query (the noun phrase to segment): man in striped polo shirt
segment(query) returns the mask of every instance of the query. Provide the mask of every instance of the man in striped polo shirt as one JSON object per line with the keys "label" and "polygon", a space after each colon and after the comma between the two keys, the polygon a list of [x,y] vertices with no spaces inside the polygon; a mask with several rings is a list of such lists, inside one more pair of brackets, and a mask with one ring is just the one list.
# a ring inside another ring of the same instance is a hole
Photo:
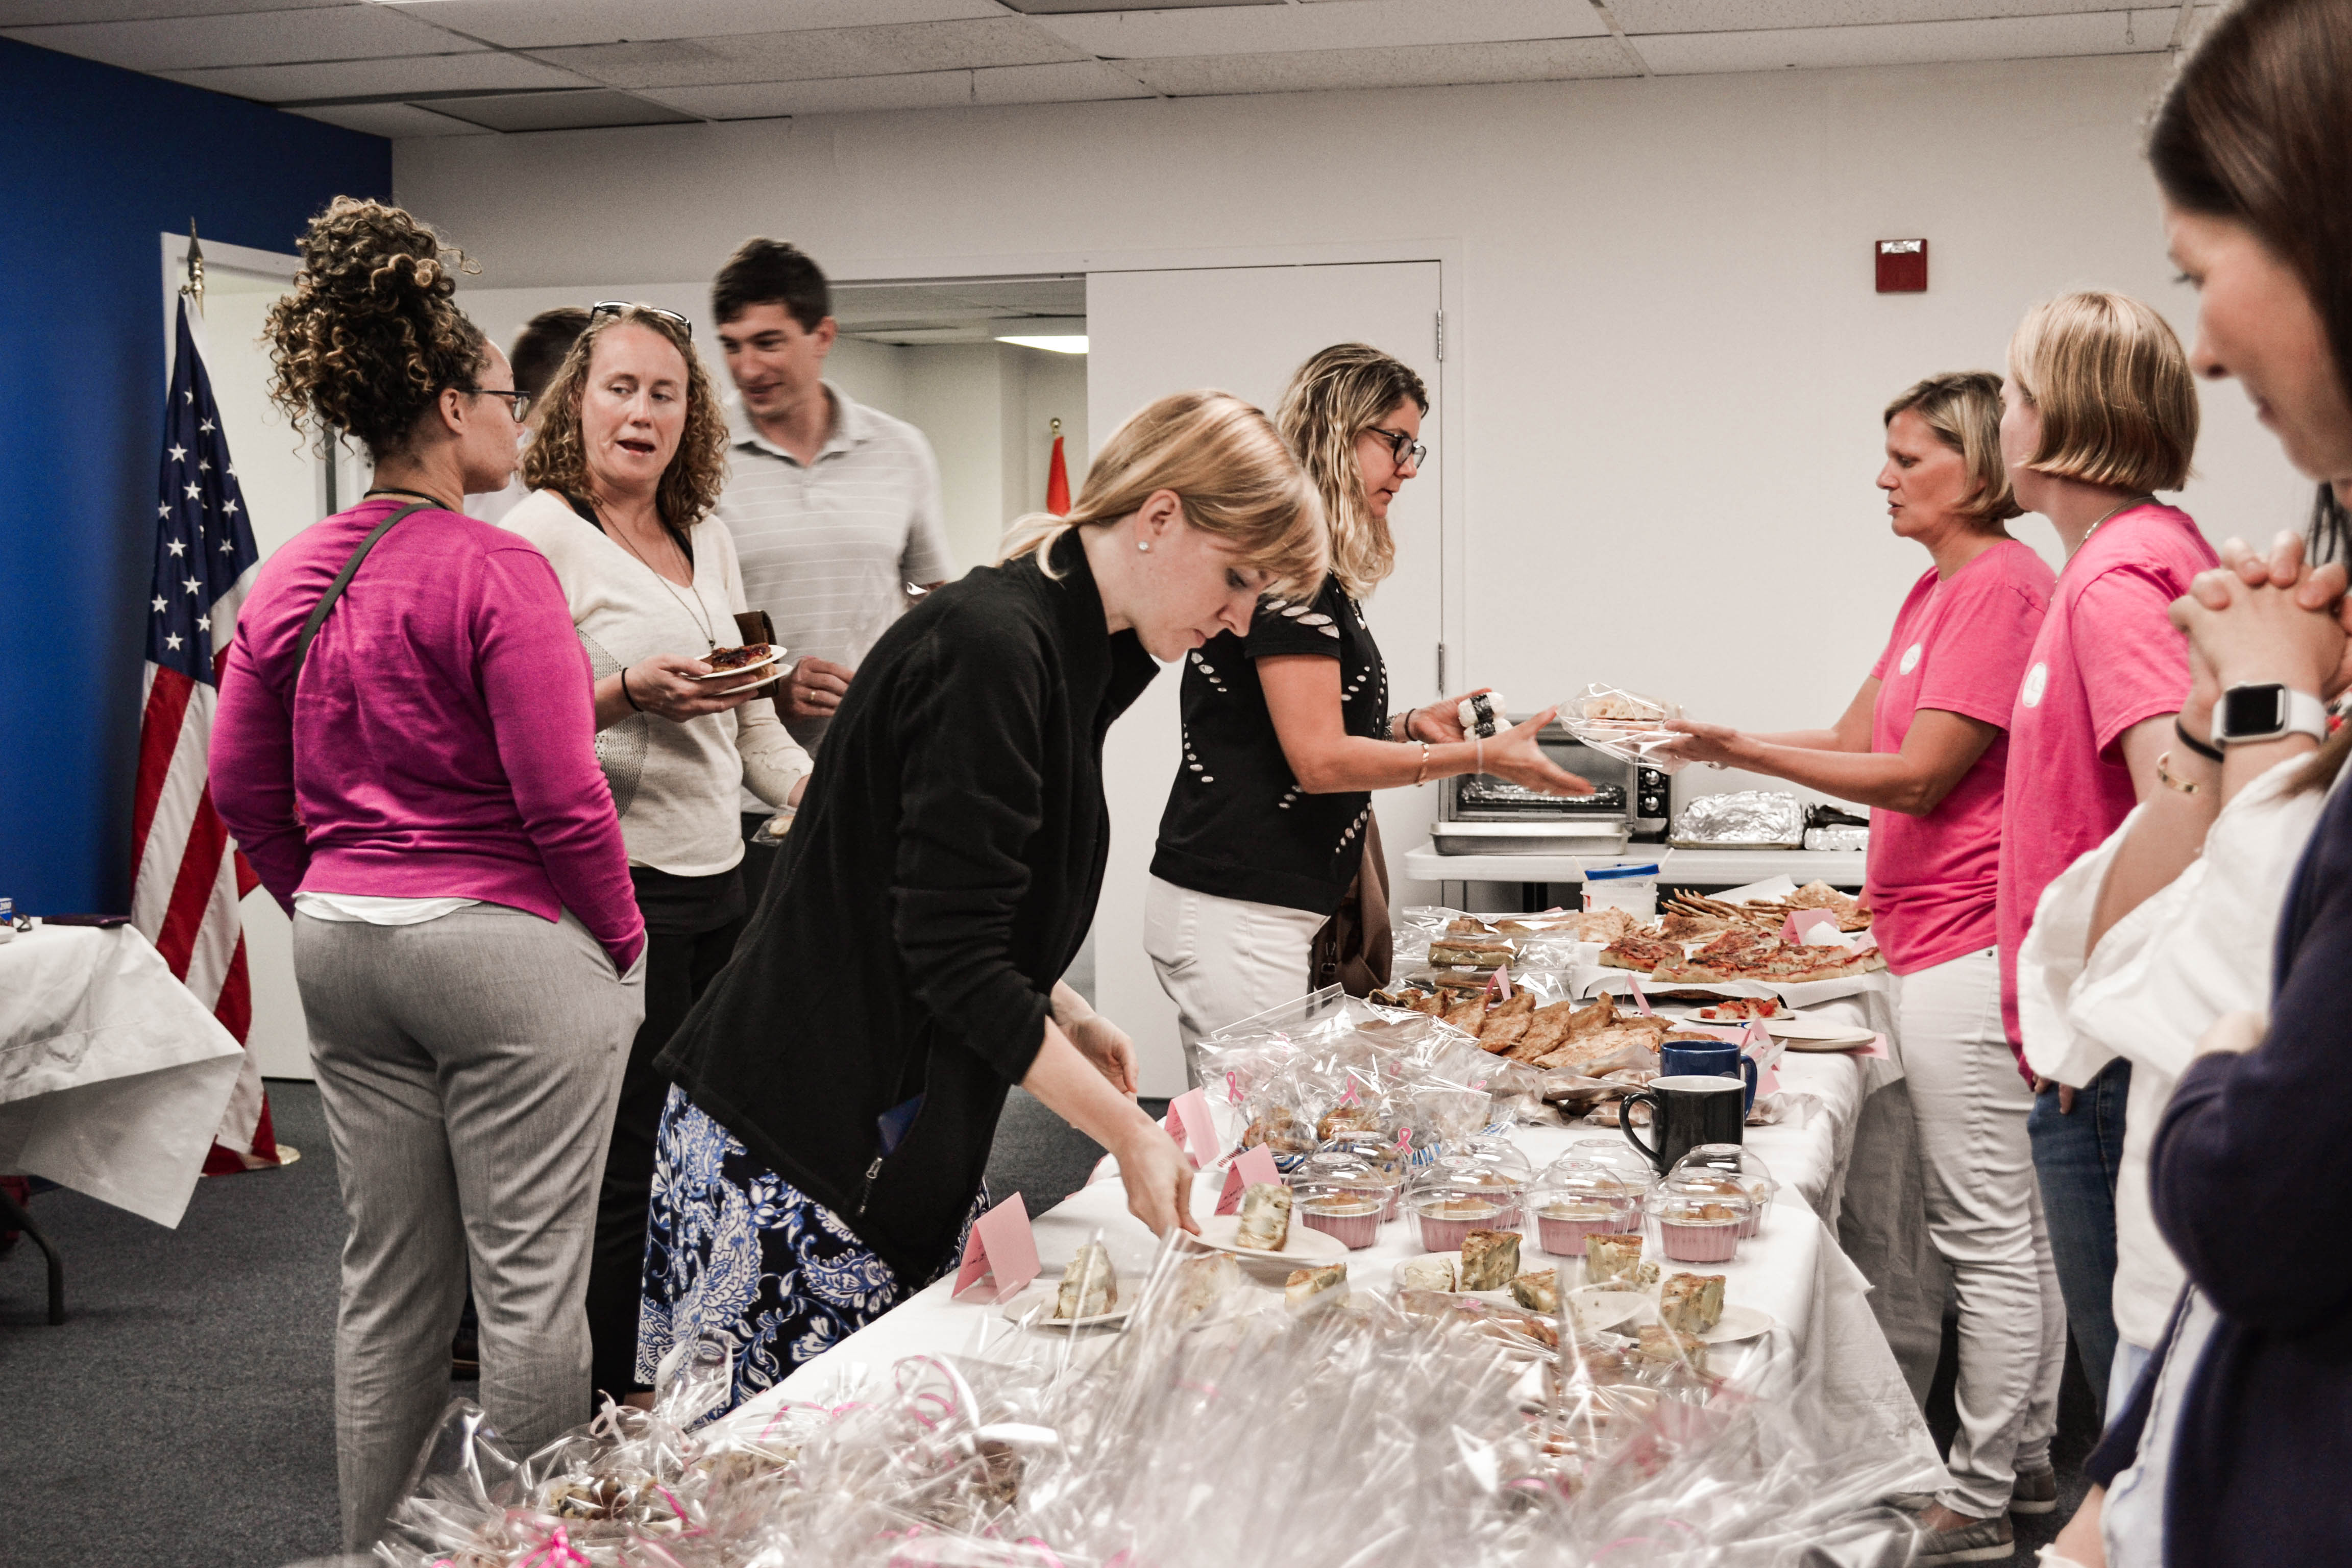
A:
{"label": "man in striped polo shirt", "polygon": [[[770,613],[778,639],[798,661],[781,716],[796,741],[814,753],[859,660],[909,603],[908,586],[929,591],[951,576],[936,459],[917,427],[856,402],[823,378],[824,362],[837,335],[826,278],[814,261],[791,244],[757,237],[743,244],[713,280],[713,320],[737,396],[730,400],[730,478],[718,511],[736,541],[748,606]],[[746,794],[747,831],[765,819],[765,807]]]}

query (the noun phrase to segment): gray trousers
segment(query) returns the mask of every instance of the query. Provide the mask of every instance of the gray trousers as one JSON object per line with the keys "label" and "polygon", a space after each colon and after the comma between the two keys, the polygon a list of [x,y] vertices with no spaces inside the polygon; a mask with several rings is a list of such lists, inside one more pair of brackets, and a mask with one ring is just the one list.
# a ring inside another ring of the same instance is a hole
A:
{"label": "gray trousers", "polygon": [[337,1445],[344,1546],[360,1552],[374,1542],[449,1397],[449,1350],[470,1273],[480,1323],[481,1402],[496,1432],[525,1454],[593,1415],[585,1293],[597,1195],[622,1069],[643,1012],[642,961],[626,978],[572,914],[554,924],[526,912],[486,902],[419,925],[383,926],[294,918],[294,959],[351,1234],[342,1250],[336,1349]]}

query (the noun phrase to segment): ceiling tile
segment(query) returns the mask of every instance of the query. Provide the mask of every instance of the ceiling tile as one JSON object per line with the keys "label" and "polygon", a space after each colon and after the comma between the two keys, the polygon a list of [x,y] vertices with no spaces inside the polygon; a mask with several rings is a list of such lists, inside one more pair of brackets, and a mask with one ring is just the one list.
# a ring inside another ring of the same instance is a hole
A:
{"label": "ceiling tile", "polygon": [[[503,47],[531,47],[961,19],[1003,18],[1005,10],[992,0],[386,0],[394,7]],[[0,5],[23,4],[27,0],[0,0]]]}
{"label": "ceiling tile", "polygon": [[1155,95],[1131,71],[1093,61],[999,68],[973,71],[973,102],[985,105],[1010,105],[1149,98]]}
{"label": "ceiling tile", "polygon": [[1612,38],[1548,41],[1134,60],[1128,66],[1150,86],[1171,97],[1589,79],[1635,75],[1633,67]]}
{"label": "ceiling tile", "polygon": [[139,71],[327,60],[473,50],[483,47],[375,5],[351,5],[210,16],[12,28],[5,35],[21,41]]}
{"label": "ceiling tile", "polygon": [[1011,9],[1037,16],[1095,13],[1139,12],[1174,9],[1257,7],[1286,5],[1290,0],[1161,0],[1158,3],[1123,3],[1119,0],[1003,0]]}
{"label": "ceiling tile", "polygon": [[845,79],[890,74],[1082,60],[1089,57],[1023,19],[1001,16],[993,20],[942,22],[695,37],[657,42],[536,49],[534,56],[618,87],[645,88]]}
{"label": "ceiling tile", "polygon": [[473,89],[503,89],[593,85],[571,73],[512,55],[484,52],[405,57],[370,60],[158,72],[169,79],[233,95],[270,102],[319,100]]}
{"label": "ceiling tile", "polygon": [[697,116],[612,89],[590,89],[582,90],[496,95],[436,101],[438,111],[497,132],[520,132],[695,122]]}
{"label": "ceiling tile", "polygon": [[944,71],[807,81],[788,81],[648,89],[643,96],[710,120],[751,119],[807,114],[964,107],[972,101],[971,72]]}
{"label": "ceiling tile", "polygon": [[459,135],[489,135],[486,129],[432,111],[427,108],[402,103],[381,103],[324,106],[286,111],[308,118],[394,140]]}
{"label": "ceiling tile", "polygon": [[2168,9],[1969,21],[1792,29],[1761,32],[1647,35],[1635,40],[1643,58],[1658,75],[1929,63],[2163,51],[2179,11]]}
{"label": "ceiling tile", "polygon": [[1972,20],[2090,13],[2120,9],[2113,0],[1610,0],[1612,12],[1629,35],[1718,31],[1762,31],[1783,28],[1864,26],[1915,22]]}
{"label": "ceiling tile", "polygon": [[[72,24],[314,8],[331,0],[0,0],[0,27],[47,24]],[[358,5],[362,0],[346,0],[347,5]]]}
{"label": "ceiling tile", "polygon": [[1423,0],[1354,0],[1346,4],[1171,11],[1166,10],[1039,17],[1037,25],[1098,57],[1118,58],[1200,56],[1252,52],[1421,46],[1606,36],[1606,27],[1587,0],[1456,0],[1440,6]]}

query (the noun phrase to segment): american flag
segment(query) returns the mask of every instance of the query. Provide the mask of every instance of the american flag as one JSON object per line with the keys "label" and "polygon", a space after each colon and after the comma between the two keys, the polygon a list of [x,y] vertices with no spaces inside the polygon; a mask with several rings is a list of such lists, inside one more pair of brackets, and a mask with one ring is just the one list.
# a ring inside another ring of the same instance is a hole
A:
{"label": "american flag", "polygon": [[[251,996],[238,900],[258,881],[213,807],[208,783],[208,752],[221,666],[234,634],[237,611],[253,581],[258,556],[184,296],[178,302],[173,367],[164,419],[153,573],[146,616],[145,695],[134,805],[132,924],[156,946],[173,971],[242,1044],[251,1023]],[[280,1159],[257,1067],[248,1050],[205,1169],[211,1174],[278,1163]]]}

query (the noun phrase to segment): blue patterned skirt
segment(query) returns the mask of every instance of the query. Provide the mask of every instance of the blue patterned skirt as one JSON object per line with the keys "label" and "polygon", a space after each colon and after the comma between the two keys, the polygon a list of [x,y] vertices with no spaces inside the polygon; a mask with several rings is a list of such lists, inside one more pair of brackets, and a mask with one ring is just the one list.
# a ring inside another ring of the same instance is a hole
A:
{"label": "blue patterned skirt", "polygon": [[[750,1156],[743,1143],[672,1086],[657,1134],[642,1290],[636,1377],[650,1385],[659,1362],[674,1344],[709,1328],[730,1333],[739,1347],[730,1409],[776,1384],[911,1294],[887,1265],[860,1240],[844,1219]],[[964,1222],[964,1233],[988,1205],[984,1185]],[[940,1274],[954,1268],[962,1252],[961,1238]]]}

